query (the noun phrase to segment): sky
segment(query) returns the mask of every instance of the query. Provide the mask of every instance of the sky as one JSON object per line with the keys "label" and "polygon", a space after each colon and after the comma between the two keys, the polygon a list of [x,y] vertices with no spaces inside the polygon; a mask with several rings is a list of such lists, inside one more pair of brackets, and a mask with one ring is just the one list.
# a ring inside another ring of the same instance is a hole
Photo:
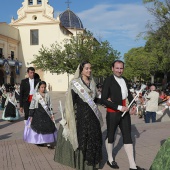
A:
{"label": "sky", "polygon": [[[144,46],[146,41],[142,38],[137,38],[139,34],[147,30],[146,25],[150,20],[150,22],[154,19],[148,12],[146,8],[142,2],[142,0],[69,0],[70,1],[69,7],[81,20],[83,24],[84,28],[91,31],[97,39],[104,41],[106,40],[109,41],[112,47],[119,52],[120,52],[122,57],[132,48],[137,47]],[[6,0],[1,2],[0,18],[0,22],[10,23],[12,17],[17,18],[17,11],[22,5],[23,0]],[[49,0],[49,4],[54,8],[54,18],[60,13],[66,10],[68,5],[66,2],[67,0]]]}

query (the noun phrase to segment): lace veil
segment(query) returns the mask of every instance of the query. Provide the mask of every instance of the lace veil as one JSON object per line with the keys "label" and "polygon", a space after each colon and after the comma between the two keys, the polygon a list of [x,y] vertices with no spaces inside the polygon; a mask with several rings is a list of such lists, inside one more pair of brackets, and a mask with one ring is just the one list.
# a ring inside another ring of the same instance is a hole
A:
{"label": "lace veil", "polygon": [[[71,91],[72,87],[72,80],[79,79],[81,77],[80,73],[79,69],[80,71],[80,65],[79,65],[74,75],[74,77],[70,82],[66,98],[65,107],[64,116],[66,120],[67,124],[68,133],[64,136],[64,132],[63,135],[65,138],[66,139],[68,138],[73,147],[74,151],[78,148],[77,132],[76,128],[75,113],[73,105],[72,95]],[[91,85],[95,87],[95,83],[92,76],[90,77],[91,81]]]}

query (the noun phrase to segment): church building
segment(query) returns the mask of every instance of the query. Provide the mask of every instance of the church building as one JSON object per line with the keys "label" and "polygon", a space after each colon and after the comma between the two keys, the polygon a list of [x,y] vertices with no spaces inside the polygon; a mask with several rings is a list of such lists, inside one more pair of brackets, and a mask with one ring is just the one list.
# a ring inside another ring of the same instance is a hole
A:
{"label": "church building", "polygon": [[[48,0],[24,0],[21,8],[17,12],[18,18],[16,19],[12,18],[10,24],[0,22],[0,84],[6,83],[10,83],[12,84],[16,83],[20,83],[22,79],[26,77],[26,71],[28,67],[33,66],[31,63],[35,58],[35,55],[37,55],[39,50],[42,46],[46,47],[50,47],[53,43],[58,42],[58,43],[62,42],[66,39],[70,39],[72,36],[76,36],[78,34],[82,34],[84,31],[83,25],[79,17],[70,10],[68,5],[68,9],[55,18],[54,17],[54,7],[50,6]],[[40,76],[41,80],[45,81],[51,85],[53,91],[66,91],[68,87],[68,75],[66,74],[57,75],[56,73],[50,73],[49,71],[35,70]]]}

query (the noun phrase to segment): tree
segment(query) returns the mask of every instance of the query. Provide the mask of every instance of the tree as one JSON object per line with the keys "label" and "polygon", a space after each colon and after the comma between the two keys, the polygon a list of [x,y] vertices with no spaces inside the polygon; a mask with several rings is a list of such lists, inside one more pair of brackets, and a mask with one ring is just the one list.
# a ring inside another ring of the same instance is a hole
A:
{"label": "tree", "polygon": [[167,78],[167,74],[170,70],[169,66],[170,62],[170,17],[170,0],[163,0],[165,1],[157,0],[144,0],[142,1],[146,4],[150,3],[153,5],[148,7],[148,11],[154,16],[156,22],[149,24],[149,29],[147,33],[148,35],[148,40],[145,46],[150,55],[155,57],[157,61],[158,69],[160,71],[164,73],[164,76],[165,82]]}
{"label": "tree", "polygon": [[146,43],[145,48],[148,53],[149,51],[150,57],[151,55],[153,59],[154,58],[155,63],[157,66],[157,71],[164,73],[164,77],[165,81],[167,78],[167,74],[170,70],[170,66],[169,68],[170,62],[170,40],[166,39],[168,38],[164,36],[164,35],[159,32],[161,32],[160,28],[157,32],[150,36],[147,42]]}
{"label": "tree", "polygon": [[49,48],[42,46],[39,51],[39,55],[35,55],[35,60],[31,62],[34,64],[37,69],[41,69],[45,71],[49,71],[54,72],[58,74],[63,73],[73,74],[75,71],[79,63],[83,60],[87,60],[92,64],[93,70],[93,75],[96,77],[105,77],[111,74],[111,64],[114,60],[119,58],[120,57],[120,53],[113,49],[108,41],[105,41],[99,42],[94,38],[92,33],[88,31],[83,34],[77,35],[78,36],[73,36],[71,37],[73,38],[64,40],[60,46],[57,42],[51,45],[51,47]]}
{"label": "tree", "polygon": [[124,76],[128,78],[129,79],[133,79],[135,77],[139,79],[140,80],[148,80],[150,76],[150,64],[149,59],[150,59],[147,52],[145,51],[144,47],[140,47],[136,48],[133,48],[130,50],[124,55],[125,67]]}

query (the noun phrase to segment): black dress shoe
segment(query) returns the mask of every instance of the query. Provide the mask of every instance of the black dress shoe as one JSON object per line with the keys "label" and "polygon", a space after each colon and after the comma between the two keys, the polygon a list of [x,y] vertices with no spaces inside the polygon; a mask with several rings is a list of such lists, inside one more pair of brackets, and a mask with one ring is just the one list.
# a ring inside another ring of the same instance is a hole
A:
{"label": "black dress shoe", "polygon": [[44,144],[37,144],[37,146],[42,147],[44,147]]}
{"label": "black dress shoe", "polygon": [[118,167],[117,162],[113,161],[112,162],[111,164],[108,160],[107,163],[111,168],[115,169],[119,169],[119,165]]}
{"label": "black dress shoe", "polygon": [[137,169],[130,168],[129,170],[146,170],[143,168],[139,168],[141,167],[137,166],[136,165]]}

